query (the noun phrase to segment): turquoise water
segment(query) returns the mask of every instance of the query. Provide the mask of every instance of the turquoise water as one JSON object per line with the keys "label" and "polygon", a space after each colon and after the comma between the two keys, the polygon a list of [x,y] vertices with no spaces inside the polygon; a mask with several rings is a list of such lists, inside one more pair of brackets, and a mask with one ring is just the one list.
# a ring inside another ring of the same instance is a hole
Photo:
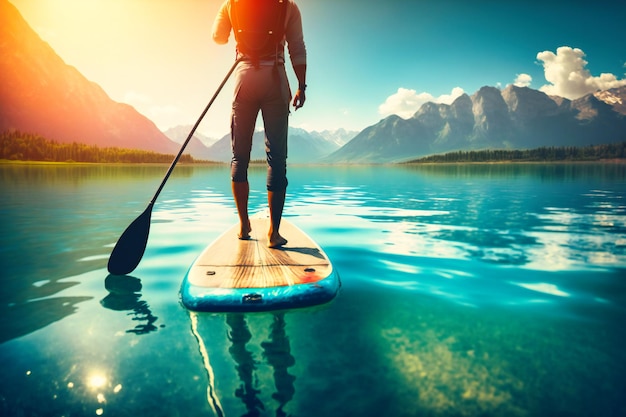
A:
{"label": "turquoise water", "polygon": [[[342,289],[334,302],[314,308],[259,314],[191,314],[178,303],[178,289],[186,270],[202,249],[237,220],[225,167],[177,167],[155,207],[149,244],[140,266],[128,277],[107,276],[106,261],[115,241],[130,222],[143,211],[163,176],[167,167],[61,166],[0,166],[1,263],[0,298],[0,415],[7,416],[518,416],[626,416],[626,364],[624,323],[626,316],[626,165],[618,164],[399,167],[291,167],[286,216],[315,239],[334,262],[342,278]],[[254,211],[265,208],[264,169],[252,170],[250,207]]]}

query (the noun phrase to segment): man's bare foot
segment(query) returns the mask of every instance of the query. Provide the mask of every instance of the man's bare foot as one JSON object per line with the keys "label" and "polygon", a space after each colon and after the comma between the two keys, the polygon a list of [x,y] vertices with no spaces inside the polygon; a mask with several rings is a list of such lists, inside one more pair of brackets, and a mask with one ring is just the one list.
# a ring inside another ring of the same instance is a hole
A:
{"label": "man's bare foot", "polygon": [[240,232],[237,237],[241,240],[249,240],[250,238],[250,232],[252,231],[251,226],[249,220],[246,224],[242,223],[241,226]]}
{"label": "man's bare foot", "polygon": [[270,234],[268,237],[268,247],[271,248],[277,248],[287,244],[288,241],[277,233],[275,234]]}

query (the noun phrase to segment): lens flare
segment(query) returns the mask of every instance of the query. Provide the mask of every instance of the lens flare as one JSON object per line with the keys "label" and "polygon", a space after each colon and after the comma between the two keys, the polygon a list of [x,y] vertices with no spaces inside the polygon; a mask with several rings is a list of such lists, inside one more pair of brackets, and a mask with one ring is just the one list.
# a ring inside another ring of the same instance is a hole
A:
{"label": "lens flare", "polygon": [[89,387],[94,389],[101,388],[105,386],[107,382],[107,378],[103,375],[102,374],[94,373],[88,377],[87,384]]}

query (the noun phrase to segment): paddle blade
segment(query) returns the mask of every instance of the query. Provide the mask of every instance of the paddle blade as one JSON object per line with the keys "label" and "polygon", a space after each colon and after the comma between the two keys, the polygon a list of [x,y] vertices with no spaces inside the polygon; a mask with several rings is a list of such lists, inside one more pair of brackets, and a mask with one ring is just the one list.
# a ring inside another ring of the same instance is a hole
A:
{"label": "paddle blade", "polygon": [[111,254],[108,263],[108,270],[110,274],[117,275],[125,275],[133,271],[142,259],[147,244],[150,226],[152,205],[149,205],[144,212],[131,223],[120,237]]}

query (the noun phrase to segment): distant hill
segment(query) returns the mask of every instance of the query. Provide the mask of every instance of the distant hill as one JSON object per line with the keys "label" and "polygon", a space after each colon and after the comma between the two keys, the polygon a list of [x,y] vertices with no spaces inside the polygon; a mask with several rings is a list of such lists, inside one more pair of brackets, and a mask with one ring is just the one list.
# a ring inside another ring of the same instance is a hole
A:
{"label": "distant hill", "polygon": [[[339,148],[341,142],[340,138],[350,134],[344,130],[342,134],[335,131],[326,131],[327,138],[318,132],[309,132],[303,129],[290,127],[288,138],[288,159],[289,163],[316,163],[322,158],[327,156]],[[205,157],[192,153],[193,158],[226,162],[231,160],[231,135],[227,134],[208,149]],[[266,159],[265,148],[265,138],[264,131],[260,130],[255,132],[253,138],[253,145],[251,155],[252,160]]]}
{"label": "distant hill", "polygon": [[0,131],[18,131],[34,133],[64,143],[74,142],[105,147],[133,148],[171,154],[177,152],[179,147],[165,136],[150,120],[139,113],[131,106],[113,101],[97,84],[89,81],[75,68],[66,64],[47,43],[42,40],[30,27],[15,7],[6,0],[0,0]]}
{"label": "distant hill", "polygon": [[483,87],[471,97],[465,94],[457,98],[451,105],[426,103],[408,120],[395,115],[386,118],[360,132],[354,139],[326,158],[324,162],[361,163],[381,163],[408,160],[433,154],[461,150],[502,149],[526,149],[544,146],[585,146],[593,144],[621,142],[626,139],[626,87],[588,95],[573,101],[564,98],[548,96],[542,92],[528,88],[510,85],[503,90],[492,87]]}
{"label": "distant hill", "polygon": [[[145,150],[111,147],[101,147],[73,142],[69,143],[61,143],[33,134],[16,131],[0,132],[0,160],[25,161],[68,162],[105,163],[172,163],[172,154],[163,154]],[[189,154],[183,154],[178,163],[196,163]]]}
{"label": "distant hill", "polygon": [[317,132],[324,138],[340,147],[344,145],[355,137],[359,132],[357,131],[352,131],[341,128],[334,130],[325,130]]}
{"label": "distant hill", "polygon": [[[187,138],[190,132],[193,127],[192,125],[179,125],[166,130],[164,133],[168,138],[177,143],[182,144]],[[196,131],[193,136],[192,140],[197,140],[201,142],[205,147],[209,147],[219,140],[218,138],[210,138],[203,134]]]}
{"label": "distant hill", "polygon": [[502,162],[545,162],[566,161],[570,162],[579,161],[607,161],[622,160],[626,158],[626,141],[617,143],[579,147],[544,147],[521,150],[502,150],[458,151],[442,154],[438,154],[404,162],[406,164],[441,163],[479,163]]}
{"label": "distant hill", "polygon": [[[209,138],[196,131],[185,149],[185,153],[188,154],[197,159],[205,160],[209,160],[211,155],[210,154],[209,148],[219,140],[217,139]],[[177,126],[169,129],[164,132],[167,137],[178,144],[180,150],[180,145],[182,145],[187,138],[193,126]]]}

